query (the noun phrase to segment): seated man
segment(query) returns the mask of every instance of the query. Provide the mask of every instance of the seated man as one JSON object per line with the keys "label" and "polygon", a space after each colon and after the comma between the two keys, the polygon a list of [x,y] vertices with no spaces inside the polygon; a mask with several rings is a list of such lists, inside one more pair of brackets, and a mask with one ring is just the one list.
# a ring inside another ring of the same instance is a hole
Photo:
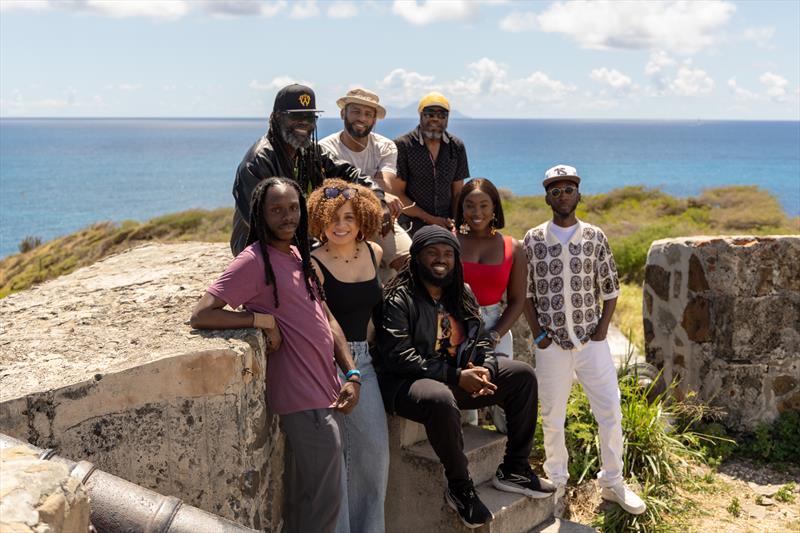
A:
{"label": "seated man", "polygon": [[468,286],[464,284],[459,243],[452,233],[439,226],[425,226],[414,235],[410,249],[411,259],[384,288],[384,302],[375,319],[377,335],[374,359],[383,398],[388,411],[423,424],[432,447],[443,464],[447,481],[446,500],[468,527],[478,527],[494,518],[478,497],[468,471],[468,461],[464,453],[460,409],[472,409],[498,404],[506,409],[508,437],[504,459],[492,482],[497,489],[540,498],[549,496],[556,489],[537,478],[528,462],[535,430],[537,410],[537,383],[533,369],[527,364],[505,358],[496,359],[491,350],[493,343],[484,330],[475,298]]}

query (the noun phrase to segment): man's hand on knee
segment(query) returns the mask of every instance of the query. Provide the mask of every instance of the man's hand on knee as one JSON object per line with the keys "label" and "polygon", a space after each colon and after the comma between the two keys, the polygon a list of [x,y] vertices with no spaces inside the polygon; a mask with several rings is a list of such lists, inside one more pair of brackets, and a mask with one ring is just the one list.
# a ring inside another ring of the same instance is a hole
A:
{"label": "man's hand on knee", "polygon": [[459,387],[470,393],[472,397],[475,397],[494,394],[497,388],[495,384],[490,382],[490,373],[486,368],[468,363],[467,368],[462,370],[459,379]]}

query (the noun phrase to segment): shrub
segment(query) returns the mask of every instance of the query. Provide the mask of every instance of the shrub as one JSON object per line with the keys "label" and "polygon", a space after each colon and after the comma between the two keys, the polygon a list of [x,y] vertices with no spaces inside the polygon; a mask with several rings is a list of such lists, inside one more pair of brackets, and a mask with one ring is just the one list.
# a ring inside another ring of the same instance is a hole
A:
{"label": "shrub", "polygon": [[754,433],[741,435],[739,451],[744,456],[761,461],[770,462],[787,462],[800,464],[800,411],[794,410],[783,411],[771,424],[760,424]]}
{"label": "shrub", "polygon": [[738,518],[741,514],[741,506],[739,501],[737,497],[734,497],[729,504],[726,509],[729,514],[733,516]]}
{"label": "shrub", "polygon": [[775,499],[780,502],[785,503],[793,503],[795,500],[794,491],[796,487],[795,483],[788,483],[780,488],[775,495]]}
{"label": "shrub", "polygon": [[20,253],[25,253],[30,251],[36,248],[42,244],[42,239],[37,236],[32,236],[28,235],[19,244],[18,248],[19,248]]}

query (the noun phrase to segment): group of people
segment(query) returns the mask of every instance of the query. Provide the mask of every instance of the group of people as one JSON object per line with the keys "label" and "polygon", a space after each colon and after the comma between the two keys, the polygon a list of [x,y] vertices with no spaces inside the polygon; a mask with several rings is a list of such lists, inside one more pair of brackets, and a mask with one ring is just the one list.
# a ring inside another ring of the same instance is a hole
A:
{"label": "group of people", "polygon": [[[602,467],[599,477],[603,497],[638,515],[646,505],[623,482],[623,442],[619,388],[606,336],[619,290],[616,267],[607,239],[599,228],[575,218],[581,178],[575,168],[561,164],[546,171],[543,183],[553,218],[529,230],[522,242],[500,233],[505,223],[499,191],[488,178],[470,179],[465,144],[447,131],[450,103],[441,93],[430,93],[419,100],[419,126],[393,141],[371,131],[386,113],[375,92],[355,88],[338,100],[344,129],[317,142],[315,93],[308,87],[292,84],[277,93],[267,133],[250,148],[238,168],[233,191],[236,203],[231,245],[235,260],[204,294],[193,311],[191,323],[194,328],[262,328],[268,353],[266,394],[270,411],[278,415],[292,455],[285,520],[288,531],[384,532],[384,506],[389,468],[387,412],[422,423],[446,476],[445,500],[467,527],[477,528],[494,518],[474,488],[463,449],[462,411],[492,406],[494,424],[508,436],[504,457],[492,481],[494,488],[538,498],[563,496],[568,476],[564,426],[573,372],[584,387],[599,427]],[[536,350],[536,369],[513,358],[510,328],[524,312]],[[529,463],[540,402],[542,411],[547,479],[536,476]]]}

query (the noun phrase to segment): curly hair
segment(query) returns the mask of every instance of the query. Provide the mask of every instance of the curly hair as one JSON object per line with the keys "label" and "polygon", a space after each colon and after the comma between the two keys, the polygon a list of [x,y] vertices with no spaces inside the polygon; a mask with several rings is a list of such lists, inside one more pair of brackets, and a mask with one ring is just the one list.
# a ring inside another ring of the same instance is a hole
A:
{"label": "curly hair", "polygon": [[488,195],[492,201],[493,205],[495,220],[494,227],[499,230],[505,226],[505,222],[501,199],[498,191],[494,184],[487,178],[474,178],[464,184],[460,193],[456,207],[455,220],[455,225],[458,229],[464,222],[463,211],[463,205],[466,198],[473,190],[478,190]]}
{"label": "curly hair", "polygon": [[325,241],[325,228],[333,221],[338,209],[348,201],[342,193],[334,198],[326,198],[324,188],[335,188],[341,190],[352,188],[358,192],[350,201],[360,230],[364,238],[370,238],[376,235],[380,229],[383,212],[379,199],[366,187],[337,178],[330,178],[323,181],[322,185],[311,193],[308,199],[309,229],[310,234],[321,241]]}

